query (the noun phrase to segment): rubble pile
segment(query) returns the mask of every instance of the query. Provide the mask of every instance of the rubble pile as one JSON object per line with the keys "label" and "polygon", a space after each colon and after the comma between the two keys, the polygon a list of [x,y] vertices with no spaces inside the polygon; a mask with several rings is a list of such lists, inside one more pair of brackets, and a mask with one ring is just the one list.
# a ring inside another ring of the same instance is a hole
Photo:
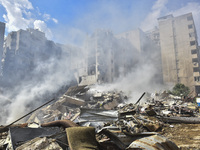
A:
{"label": "rubble pile", "polygon": [[107,92],[91,91],[89,87],[85,86],[72,87],[54,103],[51,104],[34,112],[27,120],[25,124],[13,125],[0,128],[0,145],[1,149],[14,149],[18,150],[27,149],[54,149],[87,150],[93,149],[100,150],[110,150],[155,149],[176,150],[180,148],[172,141],[162,135],[166,135],[166,128],[170,129],[175,126],[170,123],[191,123],[196,124],[200,123],[200,120],[198,116],[198,110],[196,106],[193,102],[187,102],[178,97],[174,97],[164,92],[159,94],[148,96],[146,97],[146,101],[142,103],[141,100],[145,93],[138,99],[136,103],[128,103],[129,97],[125,95],[122,91],[111,91]]}

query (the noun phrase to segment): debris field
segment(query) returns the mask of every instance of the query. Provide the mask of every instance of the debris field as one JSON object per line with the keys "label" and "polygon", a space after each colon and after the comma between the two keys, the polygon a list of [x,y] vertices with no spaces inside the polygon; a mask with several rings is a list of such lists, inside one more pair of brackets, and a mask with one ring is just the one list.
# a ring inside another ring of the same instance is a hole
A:
{"label": "debris field", "polygon": [[[181,149],[185,150],[190,149],[200,149],[200,130],[199,126],[200,122],[198,107],[194,100],[186,100],[180,97],[171,95],[165,92],[153,94],[147,93],[141,93],[141,97],[138,98],[135,103],[131,103],[128,96],[122,91],[111,91],[101,92],[94,90],[88,86],[75,86],[68,89],[66,93],[59,98],[46,103],[7,126],[0,126],[0,149],[13,150],[34,150],[38,149],[49,150],[134,150],[155,150],[176,150]],[[24,122],[19,124],[18,121]]]}

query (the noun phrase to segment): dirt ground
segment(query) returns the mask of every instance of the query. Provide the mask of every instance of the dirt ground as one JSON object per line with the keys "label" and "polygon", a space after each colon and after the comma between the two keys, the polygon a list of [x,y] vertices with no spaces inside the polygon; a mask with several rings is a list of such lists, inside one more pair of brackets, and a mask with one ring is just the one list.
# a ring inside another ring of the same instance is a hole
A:
{"label": "dirt ground", "polygon": [[159,133],[163,135],[166,137],[176,143],[178,147],[182,150],[200,150],[200,124],[171,124],[173,125],[168,125],[161,130],[163,131]]}

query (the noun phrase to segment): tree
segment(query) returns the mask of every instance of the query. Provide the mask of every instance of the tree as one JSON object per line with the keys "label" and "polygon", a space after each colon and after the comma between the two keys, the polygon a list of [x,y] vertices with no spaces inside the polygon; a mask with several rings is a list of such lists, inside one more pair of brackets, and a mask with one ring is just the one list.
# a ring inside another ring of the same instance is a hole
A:
{"label": "tree", "polygon": [[177,83],[173,88],[171,92],[173,95],[180,96],[187,96],[190,92],[190,91],[189,87],[188,87],[181,83]]}

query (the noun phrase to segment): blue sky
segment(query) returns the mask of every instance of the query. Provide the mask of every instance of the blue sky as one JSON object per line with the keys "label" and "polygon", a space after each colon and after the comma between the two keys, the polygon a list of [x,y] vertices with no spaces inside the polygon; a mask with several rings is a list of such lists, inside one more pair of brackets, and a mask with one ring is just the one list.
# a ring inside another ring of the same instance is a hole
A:
{"label": "blue sky", "polygon": [[46,33],[47,38],[55,41],[60,43],[64,43],[81,44],[86,35],[91,33],[100,28],[107,29],[112,31],[116,34],[130,30],[141,28],[144,32],[153,28],[157,25],[157,18],[163,16],[170,14],[177,16],[186,13],[192,12],[195,20],[195,22],[199,37],[200,37],[200,0],[0,0],[0,21],[6,23],[6,34],[12,31],[15,31],[21,29],[25,29],[29,27],[33,28],[37,28],[42,31]]}

